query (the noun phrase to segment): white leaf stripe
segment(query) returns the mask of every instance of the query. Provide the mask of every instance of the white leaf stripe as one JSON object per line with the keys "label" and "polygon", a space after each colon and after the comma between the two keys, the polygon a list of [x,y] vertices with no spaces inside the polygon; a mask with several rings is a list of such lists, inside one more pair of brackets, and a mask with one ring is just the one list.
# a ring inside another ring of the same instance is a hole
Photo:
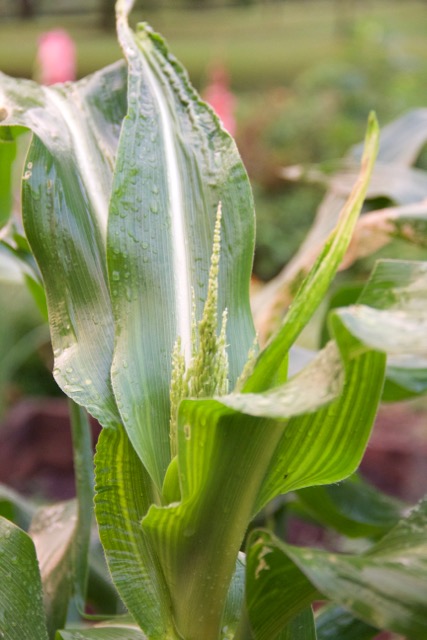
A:
{"label": "white leaf stripe", "polygon": [[177,334],[180,338],[187,365],[190,363],[191,351],[192,301],[190,264],[188,249],[184,202],[181,184],[182,177],[180,171],[177,153],[174,140],[174,134],[169,109],[164,97],[163,89],[159,85],[158,77],[160,72],[156,75],[151,68],[147,60],[143,58],[143,63],[146,79],[157,103],[161,124],[164,147],[163,147],[169,191],[168,195],[171,220],[171,227],[173,258],[173,265],[175,300],[175,311],[177,322]]}

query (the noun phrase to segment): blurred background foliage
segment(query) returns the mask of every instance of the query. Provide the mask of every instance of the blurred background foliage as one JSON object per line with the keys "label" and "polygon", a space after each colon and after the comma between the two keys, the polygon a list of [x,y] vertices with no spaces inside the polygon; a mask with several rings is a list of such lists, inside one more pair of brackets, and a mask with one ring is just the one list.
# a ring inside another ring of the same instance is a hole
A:
{"label": "blurred background foliage", "polygon": [[[362,139],[369,111],[374,108],[382,126],[412,108],[426,105],[427,67],[425,60],[427,53],[427,0],[173,0],[137,0],[133,18],[149,22],[166,37],[172,50],[187,68],[193,84],[201,91],[207,86],[213,66],[220,64],[227,69],[235,102],[237,126],[236,139],[254,187],[258,223],[254,275],[265,282],[279,272],[300,245],[314,217],[325,190],[325,186],[285,180],[279,174],[280,167],[301,163],[310,165],[318,163],[332,171],[351,145]],[[42,33],[58,27],[66,29],[76,43],[78,76],[82,77],[120,57],[114,31],[114,0],[0,0],[0,71],[19,77],[33,77],[38,41]],[[24,290],[11,294],[11,285],[0,285],[0,305],[3,310],[0,331],[0,356],[42,322]],[[22,354],[14,374],[23,387],[27,387],[25,369],[29,365]],[[368,264],[362,261],[353,267],[353,274],[366,273],[373,260]],[[47,383],[43,373],[35,377],[42,393]],[[41,371],[48,356],[35,344],[40,354]],[[417,164],[427,168],[427,156],[424,152]],[[395,254],[395,247],[387,247],[385,255]],[[20,394],[13,384],[8,394]],[[34,340],[41,340],[36,330]]]}

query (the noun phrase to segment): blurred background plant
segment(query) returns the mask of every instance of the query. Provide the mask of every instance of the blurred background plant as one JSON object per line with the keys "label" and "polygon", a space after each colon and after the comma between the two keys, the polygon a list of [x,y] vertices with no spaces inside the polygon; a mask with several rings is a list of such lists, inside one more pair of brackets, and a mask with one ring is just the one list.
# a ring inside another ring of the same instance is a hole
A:
{"label": "blurred background plant", "polygon": [[[374,108],[382,126],[408,109],[424,105],[427,74],[424,59],[426,49],[427,3],[420,0],[298,0],[175,0],[139,0],[133,19],[148,21],[164,34],[177,56],[188,70],[193,83],[202,92],[209,82],[211,71],[220,64],[229,77],[231,89],[235,96],[236,138],[254,187],[259,224],[254,270],[256,276],[265,281],[277,274],[298,247],[313,218],[324,192],[320,186],[294,184],[277,177],[277,166],[299,163],[336,162],[355,141],[361,140],[368,111]],[[37,48],[43,33],[59,28],[66,29],[76,45],[78,77],[83,76],[115,60],[120,55],[114,35],[113,2],[109,0],[20,0],[2,0],[0,7],[0,69],[10,75],[30,77],[36,72]]]}

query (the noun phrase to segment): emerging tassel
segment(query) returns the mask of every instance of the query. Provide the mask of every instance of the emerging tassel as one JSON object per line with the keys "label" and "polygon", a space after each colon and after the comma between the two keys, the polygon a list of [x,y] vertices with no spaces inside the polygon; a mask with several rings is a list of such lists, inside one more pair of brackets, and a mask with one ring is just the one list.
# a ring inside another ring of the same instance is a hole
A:
{"label": "emerging tassel", "polygon": [[179,403],[186,397],[200,398],[224,395],[228,393],[228,378],[229,370],[226,337],[227,309],[223,310],[220,331],[218,336],[218,286],[221,243],[221,230],[222,208],[220,202],[218,206],[214,233],[207,295],[201,320],[197,323],[194,309],[193,313],[192,344],[192,358],[186,370],[180,337],[176,342],[172,356],[172,374],[170,394],[171,408],[171,417],[170,428],[172,457],[176,454],[176,446],[177,414]]}

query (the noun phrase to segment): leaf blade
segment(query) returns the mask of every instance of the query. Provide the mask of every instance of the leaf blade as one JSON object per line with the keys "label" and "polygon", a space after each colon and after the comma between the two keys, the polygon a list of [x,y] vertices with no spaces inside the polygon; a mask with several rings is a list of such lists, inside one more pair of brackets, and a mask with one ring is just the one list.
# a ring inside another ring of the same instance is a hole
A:
{"label": "leaf blade", "polygon": [[169,53],[164,42],[145,25],[140,25],[136,35],[129,28],[127,22],[128,4],[122,1],[118,5],[118,32],[129,66],[129,111],[124,123],[113,192],[108,240],[108,256],[117,337],[112,372],[113,386],[120,403],[122,418],[134,446],[159,489],[171,458],[169,437],[171,356],[175,342],[179,337],[188,366],[192,345],[193,296],[196,320],[200,319],[207,291],[209,266],[218,204],[222,201],[223,217],[221,236],[222,251],[219,280],[219,317],[224,308],[228,309],[227,335],[230,382],[233,387],[255,338],[249,306],[249,287],[254,237],[253,202],[247,177],[233,141],[221,128],[217,119],[196,94],[181,66]]}
{"label": "leaf blade", "polygon": [[123,428],[117,430],[105,429],[100,434],[95,458],[96,482],[95,510],[101,540],[115,585],[130,612],[150,640],[176,639],[171,616],[168,593],[158,566],[158,561],[143,534],[140,523],[154,499],[152,485]]}
{"label": "leaf blade", "polygon": [[250,624],[255,640],[265,640],[277,638],[283,629],[290,624],[295,617],[303,613],[320,594],[303,573],[298,570],[275,546],[271,544],[272,535],[265,531],[254,531],[248,540],[247,558],[246,591],[246,605]]}
{"label": "leaf blade", "polygon": [[[34,640],[47,640],[48,638],[43,606],[41,583],[37,559],[33,543],[27,534],[11,523],[3,518],[0,518],[0,534],[2,541],[0,559],[0,574],[2,578],[0,582],[0,626],[5,640],[14,640],[18,637],[23,638],[34,638]],[[32,615],[27,615],[30,610]]]}
{"label": "leaf blade", "polygon": [[111,391],[110,374],[113,345],[113,325],[106,270],[105,247],[105,231],[115,152],[122,118],[124,114],[125,80],[123,65],[115,65],[75,84],[47,88],[28,81],[11,79],[2,75],[0,102],[7,115],[1,124],[8,126],[24,126],[35,133],[27,160],[23,190],[23,214],[27,236],[42,272],[47,295],[55,360],[56,379],[65,392],[78,403],[83,405],[104,424],[114,425],[119,419]]}
{"label": "leaf blade", "polygon": [[381,396],[382,390],[386,359],[384,354],[369,349],[360,344],[338,321],[335,325],[335,333],[344,363],[345,377],[344,387],[341,395],[328,406],[320,408],[316,412],[291,418],[286,428],[273,456],[257,501],[256,511],[260,510],[266,503],[278,494],[314,485],[328,484],[342,480],[355,471],[360,462],[366,447]]}
{"label": "leaf blade", "polygon": [[275,380],[276,372],[280,366],[284,357],[316,309],[326,292],[343,258],[351,239],[352,233],[362,206],[375,161],[378,145],[378,125],[375,117],[372,113],[369,120],[359,176],[341,212],[336,226],[327,239],[315,263],[304,280],[292,304],[289,309],[282,325],[277,333],[259,356],[252,375],[245,385],[245,391],[261,391],[273,385]]}

